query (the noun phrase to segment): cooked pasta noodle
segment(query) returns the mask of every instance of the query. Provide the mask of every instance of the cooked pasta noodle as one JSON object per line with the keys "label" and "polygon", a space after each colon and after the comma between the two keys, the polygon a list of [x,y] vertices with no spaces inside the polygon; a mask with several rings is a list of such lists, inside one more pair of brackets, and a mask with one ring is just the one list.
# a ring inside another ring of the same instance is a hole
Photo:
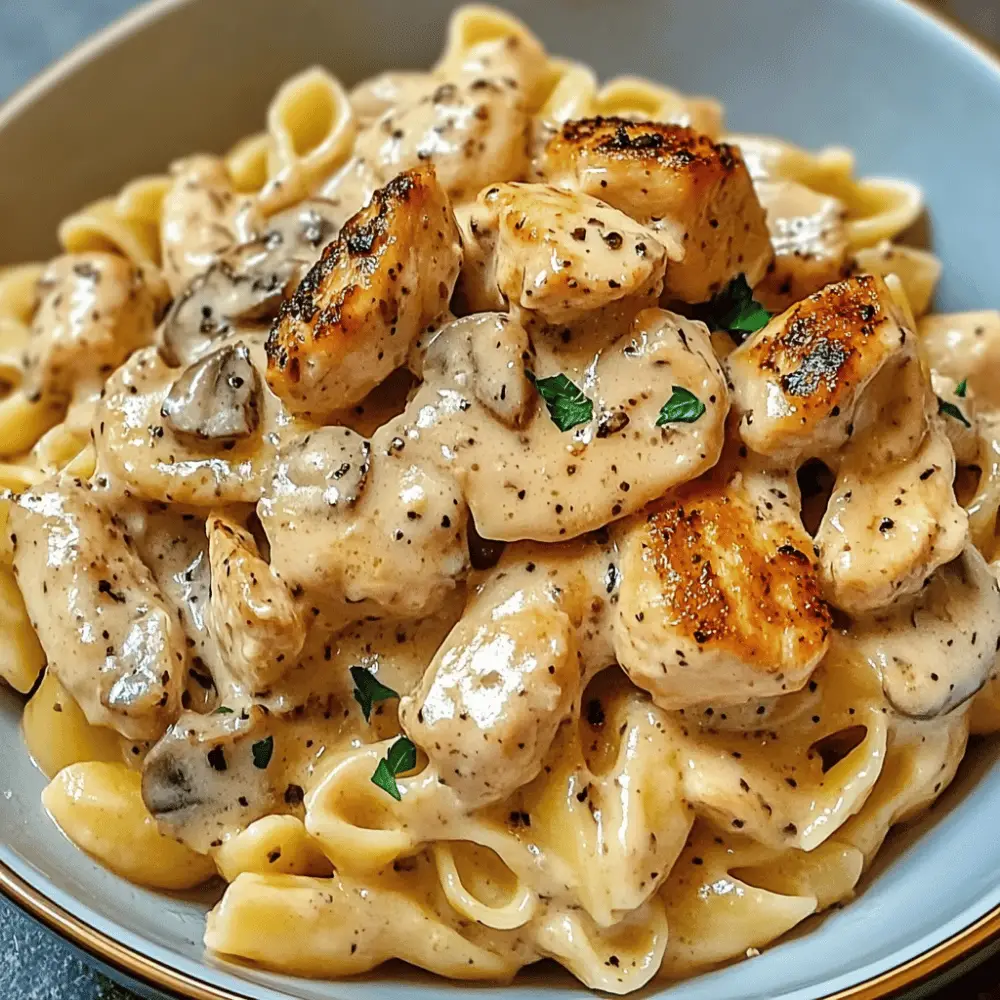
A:
{"label": "cooked pasta noodle", "polygon": [[628,75],[602,83],[588,66],[548,54],[526,25],[495,9],[472,5],[454,14],[441,58],[430,70],[384,73],[347,90],[326,68],[308,68],[277,90],[262,129],[220,155],[196,154],[81,209],[60,226],[61,257],[0,271],[0,622],[2,679],[25,696],[24,743],[49,782],[42,802],[70,840],[122,877],[152,888],[183,890],[221,875],[227,886],[207,919],[205,943],[216,954],[307,977],[362,973],[394,957],[451,978],[509,982],[524,965],[552,958],[592,989],[621,994],[756,953],[811,916],[850,899],[892,827],[920,814],[952,781],[970,735],[1000,731],[1000,592],[996,580],[1000,499],[1000,312],[933,314],[940,261],[905,242],[924,205],[913,183],[856,176],[850,150],[807,151],[775,138],[723,133],[721,104]]}

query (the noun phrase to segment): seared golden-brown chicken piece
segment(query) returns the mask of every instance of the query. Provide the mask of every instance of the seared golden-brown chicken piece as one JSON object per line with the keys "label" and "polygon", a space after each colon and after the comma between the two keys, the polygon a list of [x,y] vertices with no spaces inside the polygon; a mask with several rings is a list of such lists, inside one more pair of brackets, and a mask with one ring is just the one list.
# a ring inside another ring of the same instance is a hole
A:
{"label": "seared golden-brown chicken piece", "polygon": [[862,275],[829,285],[775,318],[729,356],[728,363],[734,391],[734,408],[741,414],[740,435],[752,450],[784,461],[825,455],[841,447],[863,424],[857,412],[866,387],[889,363],[902,367],[913,359],[913,335],[902,326],[904,321],[881,277]]}
{"label": "seared golden-brown chicken piece", "polygon": [[765,473],[746,468],[727,475],[721,471],[671,492],[664,501],[616,527],[614,534],[620,549],[621,589],[614,626],[616,655],[634,683],[650,692],[659,706],[672,710],[702,703],[733,704],[799,690],[826,651],[831,624],[830,613],[822,598],[810,540],[799,520],[799,497],[793,473]]}
{"label": "seared golden-brown chicken piece", "polygon": [[368,206],[351,219],[302,281],[292,298],[284,303],[267,339],[268,383],[293,411],[323,416],[356,403],[405,361],[411,345],[430,323],[447,309],[461,261],[461,240],[449,202],[430,167],[404,172],[376,193]]}
{"label": "seared golden-brown chicken piece", "polygon": [[539,176],[550,184],[591,194],[666,235],[668,244],[681,243],[684,259],[672,262],[667,271],[665,294],[670,298],[692,303],[706,301],[742,272],[752,288],[764,275],[773,253],[764,214],[739,150],[683,126],[600,117],[567,122],[549,142],[535,167]]}
{"label": "seared golden-brown chicken piece", "polygon": [[8,525],[14,549],[14,567],[26,605],[53,672],[76,699],[92,724],[109,726],[131,739],[156,739],[177,716],[187,668],[185,635],[147,568],[141,563],[124,520],[107,508],[100,495],[78,481],[48,483],[22,495],[11,508]]}
{"label": "seared golden-brown chicken piece", "polygon": [[644,306],[655,305],[660,295],[667,258],[680,259],[680,245],[668,234],[658,234],[589,194],[560,190],[543,184],[496,184],[481,192],[468,219],[466,237],[467,258],[461,287],[468,307],[474,310],[500,309],[507,302],[527,320],[536,316],[550,324],[570,324],[599,309],[630,303],[632,315]]}
{"label": "seared golden-brown chicken piece", "polygon": [[838,199],[821,194],[793,181],[758,181],[755,186],[758,197],[767,214],[767,222],[775,257],[765,277],[754,290],[754,298],[772,312],[779,312],[829,284],[850,274],[851,264],[846,226],[846,208]]}

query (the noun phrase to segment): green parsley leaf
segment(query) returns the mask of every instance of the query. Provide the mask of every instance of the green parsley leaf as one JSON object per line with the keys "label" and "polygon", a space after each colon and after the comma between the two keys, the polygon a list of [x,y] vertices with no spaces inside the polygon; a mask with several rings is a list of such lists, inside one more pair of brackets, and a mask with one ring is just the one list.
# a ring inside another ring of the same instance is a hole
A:
{"label": "green parsley leaf", "polygon": [[416,765],[416,747],[407,737],[401,737],[391,745],[385,758],[379,761],[378,765],[371,778],[372,783],[381,788],[398,801],[402,801],[396,780],[396,776],[406,771],[412,770]]}
{"label": "green parsley leaf", "polygon": [[222,715],[233,714],[233,709],[223,705],[218,707],[213,711],[212,715]]}
{"label": "green parsley leaf", "polygon": [[971,425],[957,405],[940,399],[940,397],[938,399],[939,404],[938,409],[939,414],[943,414],[959,421],[967,428],[971,428]]}
{"label": "green parsley leaf", "polygon": [[967,378],[965,378],[957,385],[954,391],[955,396],[961,398],[965,398],[967,394]]}
{"label": "green parsley leaf", "polygon": [[705,405],[690,391],[680,386],[674,385],[672,389],[672,395],[662,407],[656,421],[656,426],[661,427],[668,423],[677,422],[692,423],[699,419],[706,411]]}
{"label": "green parsley leaf", "polygon": [[526,373],[535,386],[546,405],[551,418],[561,431],[566,431],[577,425],[591,421],[593,414],[593,402],[563,372],[553,376],[538,379],[532,373]]}
{"label": "green parsley leaf", "polygon": [[372,707],[374,702],[400,697],[397,692],[381,683],[369,670],[360,666],[351,666],[350,672],[355,684],[353,696],[360,706],[366,721],[370,721]]}
{"label": "green parsley leaf", "polygon": [[[732,334],[751,334],[764,327],[770,319],[772,314],[753,298],[753,292],[746,280],[745,275],[740,274],[730,282],[728,286],[697,310],[698,318],[703,320],[712,329],[726,330]],[[733,337],[740,343],[744,336]]]}
{"label": "green parsley leaf", "polygon": [[255,767],[262,770],[267,768],[270,762],[273,753],[274,745],[274,741],[273,736],[269,736],[262,740],[255,742],[252,746],[253,763]]}

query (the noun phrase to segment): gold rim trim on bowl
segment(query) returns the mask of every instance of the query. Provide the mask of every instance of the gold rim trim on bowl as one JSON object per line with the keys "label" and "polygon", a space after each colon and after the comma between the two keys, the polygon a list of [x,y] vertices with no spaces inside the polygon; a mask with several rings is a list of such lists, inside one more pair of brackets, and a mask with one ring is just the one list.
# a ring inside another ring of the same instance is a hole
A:
{"label": "gold rim trim on bowl", "polygon": [[[0,892],[50,929],[107,966],[150,987],[192,1000],[251,1000],[248,994],[235,993],[224,987],[213,986],[141,954],[89,926],[29,884],[5,864],[0,863]],[[1000,933],[1000,905],[989,913],[938,945],[898,967],[852,987],[824,996],[821,1000],[879,1000],[894,991],[913,985],[967,956],[972,951]]]}
{"label": "gold rim trim on bowl", "polygon": [[[0,861],[0,893],[51,930],[108,967],[151,988],[188,1000],[253,1000],[248,994],[209,984],[145,956],[92,927],[42,893],[4,863]],[[818,1000],[879,1000],[900,989],[914,986],[964,959],[994,938],[1000,937],[1000,905],[942,942],[897,967],[851,987],[824,996]],[[165,15],[171,8],[184,6],[193,0],[150,0],[74,48],[44,72],[20,89],[0,109],[0,125],[106,45]],[[918,15],[934,23],[938,29],[958,41],[1000,75],[1000,54],[932,6],[929,0],[887,0],[912,7]]]}

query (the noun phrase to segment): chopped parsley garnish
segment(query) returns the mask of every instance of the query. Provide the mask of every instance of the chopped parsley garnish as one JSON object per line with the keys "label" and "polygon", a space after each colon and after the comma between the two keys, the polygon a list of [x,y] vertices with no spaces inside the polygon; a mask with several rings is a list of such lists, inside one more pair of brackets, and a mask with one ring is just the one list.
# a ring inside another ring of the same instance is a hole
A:
{"label": "chopped parsley garnish", "polygon": [[252,746],[253,763],[255,767],[262,770],[267,768],[271,760],[274,747],[274,741],[273,736],[269,736],[264,739],[256,742]]}
{"label": "chopped parsley garnish", "polygon": [[558,428],[563,432],[591,420],[593,415],[593,403],[574,382],[563,373],[543,378],[537,378],[531,373],[526,373],[535,386],[546,405],[551,418]]}
{"label": "chopped parsley garnish", "polygon": [[662,407],[656,421],[656,426],[663,426],[668,423],[678,422],[689,423],[697,421],[706,411],[705,405],[690,391],[680,386],[674,385],[672,389],[672,395]]}
{"label": "chopped parsley garnish", "polygon": [[729,285],[697,310],[698,318],[703,320],[711,329],[721,329],[740,336],[733,337],[740,343],[746,336],[761,329],[768,323],[772,314],[753,298],[753,291],[748,284],[745,275],[741,274],[730,281]]}
{"label": "chopped parsley garnish", "polygon": [[939,398],[938,399],[938,410],[939,414],[943,414],[959,421],[967,428],[971,428],[971,425],[957,405]]}
{"label": "chopped parsley garnish", "polygon": [[381,683],[369,670],[360,666],[351,666],[350,672],[355,684],[353,696],[360,706],[366,721],[370,721],[373,703],[399,697],[397,692]]}
{"label": "chopped parsley garnish", "polygon": [[212,715],[222,715],[233,714],[233,709],[230,708],[224,705],[218,707],[213,711]]}
{"label": "chopped parsley garnish", "polygon": [[961,398],[965,398],[967,394],[967,378],[965,378],[959,382],[954,391],[955,396]]}
{"label": "chopped parsley garnish", "polygon": [[378,765],[371,778],[372,783],[383,789],[395,799],[401,802],[401,797],[396,780],[397,775],[412,769],[416,766],[416,747],[407,737],[401,737],[391,745],[385,758],[379,761]]}

